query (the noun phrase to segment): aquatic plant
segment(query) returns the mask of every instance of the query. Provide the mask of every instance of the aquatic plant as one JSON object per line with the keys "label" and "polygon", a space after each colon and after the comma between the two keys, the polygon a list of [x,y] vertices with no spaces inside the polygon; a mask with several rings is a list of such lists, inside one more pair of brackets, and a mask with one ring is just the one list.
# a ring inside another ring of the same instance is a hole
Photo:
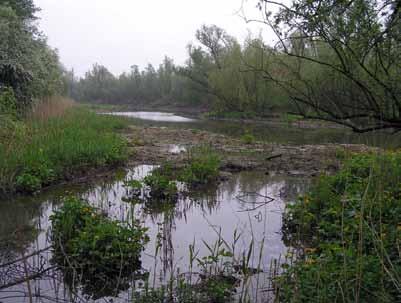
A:
{"label": "aquatic plant", "polygon": [[171,167],[167,164],[161,167],[154,170],[148,175],[143,180],[144,184],[150,188],[149,194],[151,199],[155,200],[164,201],[177,201],[178,197],[178,191],[176,183],[172,178],[171,172]]}
{"label": "aquatic plant", "polygon": [[[137,293],[134,302],[139,302],[143,303],[152,302],[170,302],[172,298],[176,298],[177,302],[184,303],[219,303],[230,302],[240,281],[235,275],[233,268],[234,261],[233,254],[224,248],[224,242],[221,238],[213,244],[203,242],[208,249],[210,254],[203,257],[198,257],[198,252],[195,251],[195,243],[189,246],[190,256],[190,265],[187,279],[183,275],[178,275],[168,282],[168,287],[164,286],[157,288],[151,288],[146,284],[144,291]],[[200,269],[199,273],[192,272],[192,264],[196,261]],[[192,276],[198,277],[192,281]]]}
{"label": "aquatic plant", "polygon": [[51,216],[52,226],[52,232],[51,236],[54,252],[52,261],[63,271],[66,282],[70,284],[80,283],[84,289],[84,293],[93,298],[106,295],[114,295],[128,284],[127,280],[137,271],[141,268],[140,255],[149,239],[146,234],[147,229],[142,227],[136,222],[129,225],[112,220],[91,206],[85,201],[75,198],[70,198],[65,201],[63,206]]}
{"label": "aquatic plant", "polygon": [[334,176],[322,176],[311,191],[297,202],[289,206],[285,218],[285,229],[288,239],[293,246],[298,243],[303,254],[290,265],[285,264],[285,273],[276,279],[279,299],[284,302],[398,302],[401,298],[401,266],[400,251],[401,229],[401,152],[385,152],[381,154],[362,154],[352,156],[346,163],[341,171]]}
{"label": "aquatic plant", "polygon": [[219,173],[220,159],[217,153],[209,146],[204,145],[204,146],[195,147],[189,150],[188,151],[188,158],[187,163],[183,169],[178,173],[178,179],[183,182],[187,183],[191,187],[195,187],[201,185],[205,185],[212,182],[217,180]]}

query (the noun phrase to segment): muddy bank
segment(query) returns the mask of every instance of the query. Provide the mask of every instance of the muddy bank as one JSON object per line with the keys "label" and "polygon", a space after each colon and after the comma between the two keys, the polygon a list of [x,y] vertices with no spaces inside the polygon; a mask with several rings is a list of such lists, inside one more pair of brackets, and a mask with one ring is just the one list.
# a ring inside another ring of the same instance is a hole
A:
{"label": "muddy bank", "polygon": [[333,173],[340,167],[341,160],[347,153],[371,151],[376,149],[365,145],[347,144],[290,145],[262,142],[255,142],[247,145],[241,140],[222,135],[204,131],[185,129],[175,129],[164,127],[147,127],[131,126],[124,134],[134,154],[129,164],[160,164],[167,160],[182,165],[186,159],[185,149],[201,144],[208,144],[218,151],[222,158],[222,165],[221,170],[227,172],[235,172],[247,170],[263,171],[268,174],[287,175],[315,176],[321,173]]}

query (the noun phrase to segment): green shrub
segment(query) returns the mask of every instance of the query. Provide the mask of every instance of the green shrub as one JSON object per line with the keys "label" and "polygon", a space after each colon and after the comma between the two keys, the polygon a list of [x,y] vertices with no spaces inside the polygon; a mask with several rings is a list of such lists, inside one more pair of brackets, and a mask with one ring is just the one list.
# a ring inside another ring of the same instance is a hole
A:
{"label": "green shrub", "polygon": [[398,302],[401,298],[400,286],[401,264],[399,245],[401,238],[401,153],[387,152],[381,155],[365,154],[352,156],[337,175],[321,177],[307,196],[301,198],[299,202],[289,206],[284,221],[284,225],[288,240],[293,244],[300,240],[304,249],[304,256],[295,261],[291,266],[287,265],[285,273],[277,279],[280,299],[284,302],[354,302],[358,300],[362,302]]}
{"label": "green shrub", "polygon": [[16,104],[17,102],[12,88],[1,88],[0,86],[0,118],[3,118],[4,116],[8,116],[12,118],[16,118],[17,116],[17,108]]}
{"label": "green shrub", "polygon": [[166,166],[161,166],[163,167],[153,170],[149,175],[144,178],[144,184],[150,188],[150,196],[152,199],[168,201],[176,201],[178,197],[177,193],[178,193],[176,182],[172,180],[169,168]]}
{"label": "green shrub", "polygon": [[23,173],[16,178],[16,187],[22,192],[34,192],[40,190],[42,186],[42,180],[38,177],[34,175],[32,175],[28,173]]}
{"label": "green shrub", "polygon": [[86,294],[94,298],[101,295],[115,295],[117,285],[121,283],[120,287],[125,285],[124,281],[141,268],[140,255],[149,239],[146,235],[146,229],[141,227],[135,222],[129,227],[119,222],[111,220],[84,201],[74,198],[68,198],[62,208],[58,210],[51,216],[52,226],[52,233],[51,237],[54,250],[53,262],[63,270],[68,284],[73,282],[68,280],[75,274],[80,275],[80,280]]}
{"label": "green shrub", "polygon": [[188,163],[179,174],[179,180],[186,183],[191,187],[207,184],[217,180],[219,173],[220,159],[216,152],[213,151],[210,147],[206,146],[202,146],[200,147],[194,148],[188,151]]}

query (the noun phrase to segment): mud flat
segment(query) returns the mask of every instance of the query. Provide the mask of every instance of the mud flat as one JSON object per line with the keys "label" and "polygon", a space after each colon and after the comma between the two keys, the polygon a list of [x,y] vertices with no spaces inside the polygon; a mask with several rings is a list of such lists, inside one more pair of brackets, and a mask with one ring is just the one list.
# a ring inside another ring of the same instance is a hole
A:
{"label": "mud flat", "polygon": [[245,143],[241,140],[226,136],[205,131],[186,129],[176,129],[164,127],[149,127],[131,126],[124,134],[128,141],[133,153],[129,164],[161,164],[166,161],[171,161],[179,165],[185,162],[186,158],[185,150],[195,145],[204,144],[210,145],[221,155],[222,161],[221,171],[234,172],[255,170],[274,175],[286,175],[315,176],[322,173],[333,173],[339,169],[342,157],[349,153],[376,151],[379,149],[360,144],[324,144],[302,145],[290,145],[262,142]]}

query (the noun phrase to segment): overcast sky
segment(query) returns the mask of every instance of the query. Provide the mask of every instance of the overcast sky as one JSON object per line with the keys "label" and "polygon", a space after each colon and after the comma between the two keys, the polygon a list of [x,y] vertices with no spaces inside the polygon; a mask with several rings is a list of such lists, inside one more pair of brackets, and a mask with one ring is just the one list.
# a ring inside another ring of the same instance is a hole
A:
{"label": "overcast sky", "polygon": [[[241,42],[246,37],[249,29],[256,35],[260,30],[260,25],[254,24],[248,24],[236,14],[241,7],[242,0],[93,0],[35,0],[36,5],[41,8],[39,28],[48,36],[50,46],[58,49],[63,64],[68,68],[74,68],[77,75],[82,76],[95,62],[105,65],[114,75],[128,70],[131,65],[135,64],[143,68],[148,62],[157,67],[166,54],[173,59],[176,64],[183,64],[187,56],[186,45],[190,42],[194,42],[195,31],[203,24],[215,24],[223,28],[231,35],[237,37]],[[248,16],[257,15],[256,0],[247,0],[244,4],[245,10]]]}

